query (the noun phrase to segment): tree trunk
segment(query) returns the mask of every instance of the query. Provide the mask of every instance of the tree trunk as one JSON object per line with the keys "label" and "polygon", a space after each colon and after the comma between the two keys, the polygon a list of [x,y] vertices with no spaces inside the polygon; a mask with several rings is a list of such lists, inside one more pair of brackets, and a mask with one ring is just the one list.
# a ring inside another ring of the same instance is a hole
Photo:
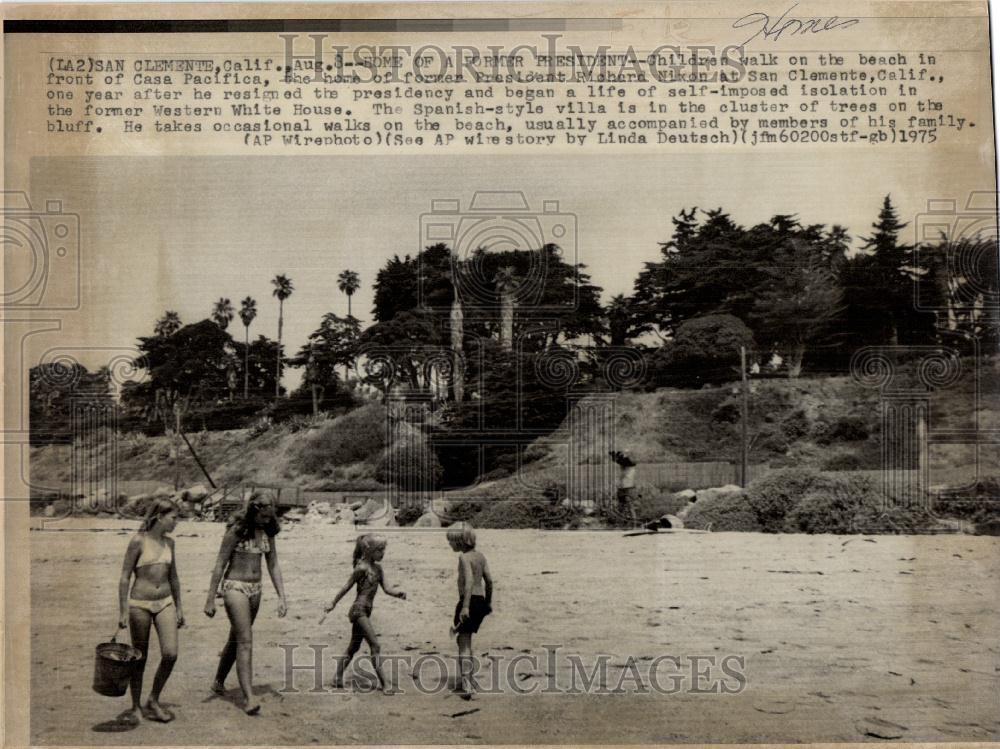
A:
{"label": "tree trunk", "polygon": [[749,410],[749,389],[747,377],[747,371],[746,350],[745,346],[740,346],[741,370],[741,448],[740,459],[741,463],[740,474],[741,486],[746,488],[748,484],[748,473],[749,451],[748,432]]}
{"label": "tree trunk", "polygon": [[992,344],[994,350],[990,353],[996,353],[1000,352],[1000,307],[996,295],[984,295],[983,297],[987,313],[987,323],[990,327],[989,335],[987,341]]}
{"label": "tree trunk", "polygon": [[792,379],[798,378],[801,374],[805,350],[805,343],[795,343],[789,355],[788,368],[788,377]]}
{"label": "tree trunk", "polygon": [[464,335],[464,316],[460,300],[456,294],[452,304],[450,320],[450,332],[452,361],[451,372],[451,394],[454,402],[461,402],[464,398],[464,373],[461,368],[462,360],[462,351]]}
{"label": "tree trunk", "polygon": [[314,383],[311,387],[312,398],[313,416],[315,418],[317,417],[319,412],[318,392],[318,388]]}
{"label": "tree trunk", "polygon": [[506,351],[512,351],[514,310],[514,304],[513,295],[509,289],[505,288],[501,291],[500,310],[500,339],[501,347]]}
{"label": "tree trunk", "polygon": [[173,440],[174,448],[174,464],[175,468],[174,477],[174,492],[178,491],[180,484],[180,464],[181,414],[180,399],[174,402],[174,413],[175,419]]}
{"label": "tree trunk", "polygon": [[278,343],[276,362],[276,373],[275,396],[280,397],[281,361],[281,348],[283,321],[283,300],[279,300]]}
{"label": "tree trunk", "polygon": [[421,386],[419,380],[416,366],[410,361],[406,361],[404,365],[404,370],[406,374],[408,382],[413,391],[417,392],[421,390]]}
{"label": "tree trunk", "polygon": [[348,299],[348,318],[352,318],[352,295],[350,292],[348,295],[347,293]]}
{"label": "tree trunk", "polygon": [[245,326],[245,344],[244,377],[244,400],[248,399],[249,373],[249,326]]}

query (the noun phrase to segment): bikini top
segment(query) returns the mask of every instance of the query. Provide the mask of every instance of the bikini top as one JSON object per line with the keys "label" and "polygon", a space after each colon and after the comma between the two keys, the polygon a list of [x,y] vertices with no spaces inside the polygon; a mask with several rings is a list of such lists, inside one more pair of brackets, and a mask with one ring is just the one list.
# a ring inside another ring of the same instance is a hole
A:
{"label": "bikini top", "polygon": [[151,540],[148,536],[142,535],[142,551],[135,567],[141,567],[156,564],[168,564],[172,563],[173,559],[172,551],[170,545],[165,541],[161,546],[151,542]]}
{"label": "bikini top", "polygon": [[254,535],[237,543],[235,550],[241,552],[263,554],[270,552],[270,544],[267,536],[265,532],[261,530],[257,530]]}

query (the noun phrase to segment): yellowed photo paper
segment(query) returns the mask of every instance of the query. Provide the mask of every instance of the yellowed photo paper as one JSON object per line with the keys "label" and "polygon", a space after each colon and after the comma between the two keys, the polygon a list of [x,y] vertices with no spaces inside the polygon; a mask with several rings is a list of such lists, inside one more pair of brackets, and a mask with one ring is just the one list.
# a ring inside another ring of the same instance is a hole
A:
{"label": "yellowed photo paper", "polygon": [[3,10],[3,661],[4,745],[600,745],[995,742],[1000,734],[1000,405],[1000,291],[989,10],[985,1],[691,2],[6,5]]}

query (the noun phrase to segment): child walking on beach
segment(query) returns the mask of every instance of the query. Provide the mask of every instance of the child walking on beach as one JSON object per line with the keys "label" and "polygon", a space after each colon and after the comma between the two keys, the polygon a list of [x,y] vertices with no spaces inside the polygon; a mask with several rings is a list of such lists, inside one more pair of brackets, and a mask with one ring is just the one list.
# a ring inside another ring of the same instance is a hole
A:
{"label": "child walking on beach", "polygon": [[222,598],[230,624],[229,636],[222,651],[211,690],[220,696],[226,694],[225,681],[234,664],[242,694],[241,707],[247,715],[258,715],[261,708],[253,693],[253,627],[262,599],[262,565],[266,567],[279,598],[278,615],[280,619],[287,615],[287,602],[277,552],[276,536],[280,530],[276,508],[272,498],[252,492],[247,496],[244,508],[231,519],[223,537],[211,578],[204,612],[210,618],[216,614],[216,597]]}
{"label": "child walking on beach", "polygon": [[375,670],[383,693],[392,694],[381,667],[380,658],[380,646],[370,619],[375,595],[380,585],[387,595],[406,600],[406,593],[387,585],[380,563],[385,553],[387,541],[384,537],[366,533],[357,539],[353,557],[353,571],[348,581],[325,610],[324,618],[353,587],[357,586],[357,597],[348,612],[348,618],[352,625],[352,634],[347,650],[340,660],[334,682],[335,688],[342,689],[344,672],[364,640],[368,643]]}
{"label": "child walking on beach", "polygon": [[153,720],[166,723],[174,719],[174,714],[159,703],[160,695],[173,669],[178,653],[178,628],[184,624],[174,542],[168,535],[176,527],[179,507],[170,499],[158,499],[151,503],[138,533],[131,539],[126,552],[119,583],[119,628],[129,627],[132,643],[144,656],[132,674],[130,685],[132,707],[122,720],[131,726],[138,725],[142,713],[140,696],[151,628],[155,626],[159,641],[161,658],[145,708],[145,716]]}
{"label": "child walking on beach", "polygon": [[477,632],[483,620],[491,612],[493,582],[485,556],[476,549],[476,538],[474,529],[467,523],[457,523],[448,529],[447,538],[452,550],[459,554],[458,577],[459,600],[456,606],[451,634],[457,636],[459,655],[459,690],[463,699],[472,700],[472,635]]}

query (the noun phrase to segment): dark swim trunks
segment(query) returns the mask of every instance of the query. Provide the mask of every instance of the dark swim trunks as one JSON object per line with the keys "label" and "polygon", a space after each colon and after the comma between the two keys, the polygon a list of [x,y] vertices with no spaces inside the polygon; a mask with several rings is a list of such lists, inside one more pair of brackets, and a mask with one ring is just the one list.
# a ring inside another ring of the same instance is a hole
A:
{"label": "dark swim trunks", "polygon": [[487,604],[484,596],[477,595],[473,595],[470,600],[469,615],[464,622],[461,622],[462,601],[460,600],[456,605],[454,618],[453,622],[457,632],[462,633],[477,633],[484,618],[491,613],[491,607]]}

